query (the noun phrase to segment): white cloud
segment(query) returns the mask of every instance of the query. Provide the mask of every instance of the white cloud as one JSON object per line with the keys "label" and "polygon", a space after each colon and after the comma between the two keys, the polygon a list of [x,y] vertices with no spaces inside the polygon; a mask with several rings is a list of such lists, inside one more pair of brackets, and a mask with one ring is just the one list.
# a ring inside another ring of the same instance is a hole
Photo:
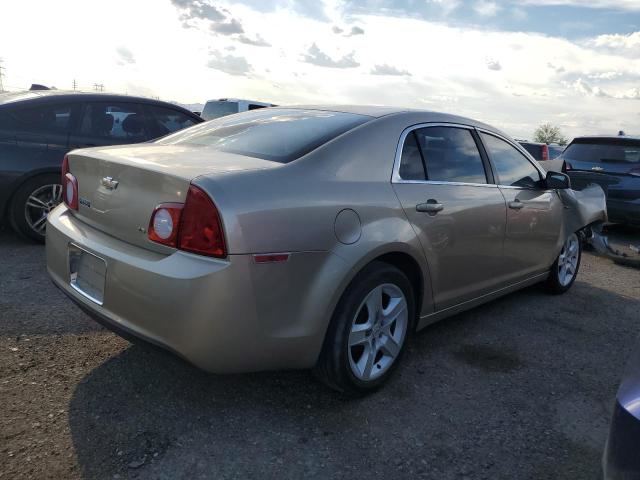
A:
{"label": "white cloud", "polygon": [[493,17],[497,15],[501,8],[496,2],[487,0],[479,0],[474,4],[473,8],[476,13],[482,17]]}
{"label": "white cloud", "polygon": [[127,48],[123,46],[116,47],[116,52],[118,56],[118,64],[121,65],[135,64],[136,62],[133,53]]}
{"label": "white cloud", "polygon": [[314,43],[313,43],[306,53],[302,57],[303,61],[317,66],[333,68],[354,68],[360,65],[354,58],[354,53],[352,52],[336,60],[332,58],[324,52]]}
{"label": "white cloud", "polygon": [[588,41],[588,44],[600,48],[605,48],[623,55],[631,55],[636,57],[640,57],[640,31],[626,35],[616,34],[611,34],[601,35]]}
{"label": "white cloud", "polygon": [[397,68],[387,64],[383,64],[381,65],[375,65],[373,69],[371,70],[371,74],[376,75],[399,76],[410,76],[411,74],[406,70],[401,70]]}
{"label": "white cloud", "polygon": [[487,68],[494,71],[498,71],[502,70],[502,66],[501,66],[500,62],[494,59],[488,59],[486,60]]}
{"label": "white cloud", "polygon": [[252,67],[244,57],[232,55],[225,55],[215,51],[211,53],[211,57],[207,63],[208,67],[221,71],[230,75],[243,76],[248,74],[252,71]]}
{"label": "white cloud", "polygon": [[587,1],[583,0],[519,0],[520,4],[527,5],[550,6],[573,6],[591,8],[602,9],[623,10],[640,11],[640,2],[637,0],[591,0]]}

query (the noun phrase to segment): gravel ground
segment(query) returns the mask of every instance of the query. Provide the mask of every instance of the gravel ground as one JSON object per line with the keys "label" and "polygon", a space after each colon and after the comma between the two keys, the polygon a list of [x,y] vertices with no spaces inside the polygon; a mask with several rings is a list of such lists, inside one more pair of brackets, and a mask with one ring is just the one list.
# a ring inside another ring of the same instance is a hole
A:
{"label": "gravel ground", "polygon": [[565,296],[549,296],[535,286],[430,327],[416,336],[396,376],[382,391],[361,400],[345,400],[317,383],[308,372],[284,372],[227,376],[209,375],[158,349],[126,342],[95,324],[53,287],[45,272],[43,247],[23,242],[8,232],[0,232],[0,478],[138,478],[142,479],[211,478],[384,478],[483,479],[595,479],[600,477],[600,460],[616,389],[625,360],[639,332],[640,271],[586,253],[575,287]]}

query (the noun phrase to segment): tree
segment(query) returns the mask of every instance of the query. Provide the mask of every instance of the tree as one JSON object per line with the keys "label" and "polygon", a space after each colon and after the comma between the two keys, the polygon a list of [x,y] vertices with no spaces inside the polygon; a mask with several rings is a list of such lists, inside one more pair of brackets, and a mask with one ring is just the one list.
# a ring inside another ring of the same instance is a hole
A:
{"label": "tree", "polygon": [[533,140],[537,142],[549,144],[550,143],[557,143],[563,146],[567,144],[568,142],[567,138],[563,136],[561,132],[559,127],[547,123],[542,125],[535,129]]}

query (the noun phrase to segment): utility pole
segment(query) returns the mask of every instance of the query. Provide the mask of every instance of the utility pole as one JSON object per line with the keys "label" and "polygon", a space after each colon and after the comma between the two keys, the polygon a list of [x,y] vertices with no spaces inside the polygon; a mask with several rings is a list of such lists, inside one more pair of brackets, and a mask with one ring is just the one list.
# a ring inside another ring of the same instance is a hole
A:
{"label": "utility pole", "polygon": [[0,93],[4,92],[3,82],[2,80],[4,75],[3,71],[5,68],[1,65],[3,61],[0,58]]}
{"label": "utility pole", "polygon": [[76,79],[73,79],[73,89],[75,92],[77,88],[77,84]]}

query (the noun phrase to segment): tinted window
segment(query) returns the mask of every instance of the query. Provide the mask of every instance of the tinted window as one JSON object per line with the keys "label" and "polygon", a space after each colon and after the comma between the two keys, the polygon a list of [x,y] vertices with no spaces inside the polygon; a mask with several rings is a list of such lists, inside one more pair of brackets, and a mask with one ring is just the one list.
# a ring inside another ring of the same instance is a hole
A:
{"label": "tinted window", "polygon": [[542,160],[542,145],[537,145],[529,143],[522,143],[521,141],[520,145],[535,159],[538,160]]}
{"label": "tinted window", "polygon": [[150,137],[155,138],[167,135],[174,132],[193,125],[197,122],[193,118],[175,110],[168,108],[157,106],[153,106],[147,105],[147,111],[148,125]]}
{"label": "tinted window", "polygon": [[620,163],[624,164],[633,163],[640,163],[640,142],[635,143],[629,142],[613,142],[609,143],[600,142],[596,143],[573,143],[569,145],[563,154],[563,158],[568,161],[572,160],[585,162],[598,163]]}
{"label": "tinted window", "polygon": [[70,104],[50,105],[31,107],[12,108],[10,115],[18,127],[47,132],[53,131],[66,132],[70,129],[70,123],[72,106]]}
{"label": "tinted window", "polygon": [[122,140],[134,142],[144,141],[149,138],[141,105],[122,103],[92,103],[87,105],[83,115],[80,130],[81,134],[97,137],[109,140]]}
{"label": "tinted window", "polygon": [[264,108],[266,107],[265,105],[249,104],[248,106],[248,110],[252,110]]}
{"label": "tinted window", "polygon": [[481,133],[481,137],[497,173],[498,181],[499,185],[533,188],[538,186],[541,179],[539,172],[528,159],[513,146],[506,142],[492,135]]}
{"label": "tinted window", "polygon": [[466,183],[486,183],[486,176],[482,160],[471,132],[465,129],[449,127],[429,127],[414,131],[425,163],[427,179],[433,181],[459,182]]}
{"label": "tinted window", "polygon": [[211,121],[174,134],[157,142],[161,144],[191,144],[206,145],[217,150],[286,163],[302,156],[343,133],[371,119],[367,116],[337,112],[310,110],[284,109],[260,109]]}
{"label": "tinted window", "polygon": [[202,117],[206,120],[210,120],[231,114],[238,113],[239,107],[237,102],[221,101],[210,101],[206,103],[206,104],[202,112]]}
{"label": "tinted window", "polygon": [[425,180],[426,178],[422,157],[416,139],[415,132],[411,132],[406,138],[403,148],[399,172],[401,178],[405,180]]}
{"label": "tinted window", "polygon": [[549,159],[554,159],[558,157],[563,152],[564,148],[565,147],[559,146],[551,146],[551,145],[547,148],[549,148]]}

